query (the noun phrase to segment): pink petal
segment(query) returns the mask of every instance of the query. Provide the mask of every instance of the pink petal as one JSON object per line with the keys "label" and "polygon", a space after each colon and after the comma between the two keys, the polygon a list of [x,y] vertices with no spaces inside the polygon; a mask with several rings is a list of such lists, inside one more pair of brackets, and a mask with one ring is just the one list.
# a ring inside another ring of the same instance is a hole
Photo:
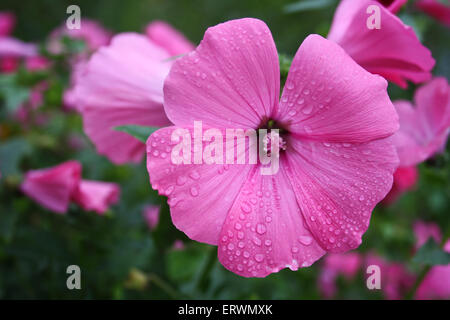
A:
{"label": "pink petal", "polygon": [[305,139],[314,139],[352,143],[366,142],[392,135],[398,128],[398,117],[386,91],[387,84],[385,80],[378,76],[370,74],[358,65],[337,45],[317,35],[310,35],[301,45],[293,61],[283,92],[277,118],[282,122],[287,123],[288,130]]}
{"label": "pink petal", "polygon": [[403,101],[396,101],[394,104],[399,115],[400,125],[400,129],[394,137],[398,152],[401,166],[410,166],[415,165],[425,160],[440,150],[445,146],[449,131],[450,125],[450,87],[445,78],[435,78],[430,82],[417,90],[415,96],[416,109],[409,102]]}
{"label": "pink petal", "polygon": [[155,21],[146,26],[146,34],[154,43],[163,48],[172,56],[177,56],[194,50],[193,44],[184,37],[182,33],[179,32],[167,23],[163,21]]}
{"label": "pink petal", "polygon": [[436,0],[420,0],[416,2],[416,6],[421,10],[442,23],[447,26],[450,27],[450,7],[449,5],[445,5]]}
{"label": "pink petal", "polygon": [[277,51],[269,29],[264,22],[256,19],[245,18],[226,22],[210,28],[206,32],[204,38],[197,49],[177,60],[174,64],[165,82],[164,88],[165,100],[165,110],[170,120],[180,126],[187,125],[191,126],[194,120],[204,121],[208,125],[215,127],[233,127],[256,128],[264,117],[269,117],[278,104],[280,76]]}
{"label": "pink petal", "polygon": [[0,11],[0,37],[9,36],[12,32],[14,28],[15,24],[15,16],[13,13],[9,12],[2,11],[1,13]]}
{"label": "pink petal", "polygon": [[419,172],[417,168],[413,166],[411,167],[398,167],[394,174],[394,181],[393,186],[389,193],[383,201],[386,204],[390,204],[396,201],[398,197],[407,191],[413,189],[416,185],[418,180]]}
{"label": "pink petal", "polygon": [[46,208],[57,213],[66,213],[71,198],[80,181],[81,171],[81,164],[76,161],[69,161],[52,168],[30,171],[26,173],[24,181],[21,186],[21,190],[28,196]]}
{"label": "pink petal", "polygon": [[376,0],[380,3],[386,7],[390,12],[394,13],[394,14],[398,12],[401,8],[408,0]]}
{"label": "pink petal", "polygon": [[296,270],[301,267],[308,267],[325,254],[324,250],[313,237],[306,223],[298,205],[294,193],[287,177],[283,170],[283,163],[277,175],[267,176],[261,175],[258,166],[253,166],[252,171],[229,212],[222,229],[220,237],[218,252],[220,262],[229,270],[244,277],[264,277],[285,268]]}
{"label": "pink petal", "polygon": [[167,118],[162,107],[163,95],[162,88],[164,79],[169,70],[171,63],[163,61],[169,57],[166,52],[151,43],[145,36],[127,33],[114,37],[110,46],[102,48],[94,54],[82,74],[76,82],[74,102],[76,101],[83,117],[85,132],[95,144],[99,153],[106,156],[113,162],[117,164],[140,161],[145,151],[145,147],[139,141],[125,133],[114,131],[114,127],[122,125],[164,126],[170,123]]}
{"label": "pink petal", "polygon": [[78,186],[73,195],[73,200],[85,210],[88,211],[94,211],[99,214],[103,214],[107,210],[110,205],[117,203],[118,199],[119,199],[120,189],[118,185],[114,183],[103,182],[86,180],[81,180]]}
{"label": "pink petal", "polygon": [[14,38],[4,37],[0,37],[0,58],[5,57],[28,57],[33,56],[37,54],[37,49],[35,45],[25,43],[19,40]]}
{"label": "pink petal", "polygon": [[413,227],[414,233],[416,237],[416,246],[415,244],[416,249],[418,249],[427,242],[429,238],[433,238],[436,243],[441,243],[442,235],[442,234],[438,225],[434,223],[428,223],[421,221],[416,221]]}
{"label": "pink petal", "polygon": [[379,6],[381,14],[381,24],[380,29],[369,29],[366,24],[369,17],[365,10],[371,5],[377,5],[378,2],[371,0],[356,1],[352,0],[343,0],[337,9],[328,38],[337,43],[360,65],[370,72],[379,74],[402,87],[407,87],[406,79],[418,83],[431,79],[431,70],[435,62],[429,50],[421,44],[411,27],[404,25],[402,21],[382,6]]}
{"label": "pink petal", "polygon": [[334,143],[292,139],[289,143],[292,147],[292,152],[287,154],[287,160],[288,174],[307,225],[317,241],[327,251],[339,253],[353,249],[360,245],[362,236],[368,227],[372,211],[376,204],[384,198],[392,186],[392,176],[398,164],[398,159],[390,138],[360,144]]}
{"label": "pink petal", "polygon": [[28,57],[25,61],[25,65],[27,70],[30,71],[39,71],[48,69],[50,65],[50,61],[45,58],[46,57],[38,56],[34,56],[32,57]]}
{"label": "pink petal", "polygon": [[[423,300],[426,299],[450,299],[450,264],[445,266],[436,266],[432,267],[422,282],[417,290],[415,297],[417,299]],[[450,241],[447,242],[444,248],[446,252],[450,252]]]}
{"label": "pink petal", "polygon": [[159,206],[153,205],[149,205],[144,208],[143,214],[147,224],[150,230],[151,230],[155,229],[159,222],[160,208]]}
{"label": "pink petal", "polygon": [[107,45],[110,41],[112,34],[96,21],[87,19],[81,19],[81,29],[68,29],[65,24],[56,29],[51,33],[48,46],[48,50],[53,54],[57,54],[61,53],[61,39],[66,36],[75,39],[84,40],[86,44],[89,51],[94,51],[98,49],[103,46]]}
{"label": "pink petal", "polygon": [[[174,225],[191,239],[205,243],[217,245],[220,231],[227,215],[241,187],[246,180],[252,166],[248,165],[182,164],[177,165],[172,163],[171,158],[172,149],[176,143],[171,142],[171,136],[176,127],[167,127],[157,131],[150,136],[147,142],[147,167],[153,189],[158,190],[159,194],[167,196]],[[193,133],[190,134],[193,140]]]}

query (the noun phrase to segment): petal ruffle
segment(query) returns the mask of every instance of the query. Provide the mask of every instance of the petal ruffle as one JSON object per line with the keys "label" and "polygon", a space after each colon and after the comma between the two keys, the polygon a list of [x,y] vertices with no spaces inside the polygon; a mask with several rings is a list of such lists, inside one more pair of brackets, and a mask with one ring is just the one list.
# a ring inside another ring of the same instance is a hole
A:
{"label": "petal ruffle", "polygon": [[110,183],[97,181],[82,180],[79,184],[74,193],[73,198],[74,202],[80,205],[84,210],[97,212],[99,214],[103,214],[108,209],[110,205],[114,204],[119,200],[120,189],[118,185],[114,183]]}
{"label": "petal ruffle", "polygon": [[270,117],[273,110],[278,105],[280,78],[278,56],[274,42],[269,29],[265,23],[256,19],[246,18],[227,22],[208,29],[200,45],[193,51],[179,59],[175,62],[164,84],[165,110],[169,119],[178,126],[192,126],[194,120],[200,120],[208,125],[219,128],[228,127],[257,128],[262,119]]}

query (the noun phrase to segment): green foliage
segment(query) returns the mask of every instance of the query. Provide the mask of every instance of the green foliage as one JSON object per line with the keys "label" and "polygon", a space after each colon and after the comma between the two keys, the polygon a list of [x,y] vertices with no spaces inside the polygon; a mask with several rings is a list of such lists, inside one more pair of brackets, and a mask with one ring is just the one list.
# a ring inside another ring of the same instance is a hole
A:
{"label": "green foliage", "polygon": [[144,143],[145,143],[150,135],[154,132],[160,128],[154,127],[148,127],[136,125],[122,125],[124,126],[119,126],[114,128],[115,130],[127,133],[132,136],[136,138],[140,141]]}
{"label": "green foliage", "polygon": [[417,252],[413,259],[414,263],[419,263],[431,266],[438,265],[446,265],[450,264],[450,254],[442,249],[434,240],[430,238]]}

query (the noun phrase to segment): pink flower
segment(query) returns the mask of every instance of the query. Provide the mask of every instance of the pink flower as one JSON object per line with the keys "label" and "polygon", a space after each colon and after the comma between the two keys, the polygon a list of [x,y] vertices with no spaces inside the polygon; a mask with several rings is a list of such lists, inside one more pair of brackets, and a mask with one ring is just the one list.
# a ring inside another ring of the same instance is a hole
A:
{"label": "pink flower", "polygon": [[17,39],[8,37],[0,37],[0,58],[9,57],[29,57],[37,55],[37,49],[35,45],[31,44],[25,43]]}
{"label": "pink flower", "polygon": [[[99,153],[108,157],[113,163],[120,164],[128,162],[140,162],[145,152],[145,146],[139,141],[125,133],[115,131],[114,127],[123,125],[164,126],[171,124],[163,111],[163,82],[173,62],[170,58],[171,54],[161,47],[149,40],[146,36],[133,33],[124,33],[114,37],[110,45],[97,51],[77,77],[74,95],[70,98],[77,103],[78,109],[82,114],[86,133],[94,143]],[[185,44],[186,40],[180,41],[179,36],[172,38],[167,37],[167,43],[174,43],[173,47],[179,48]]]}
{"label": "pink flower", "polygon": [[172,246],[173,250],[178,251],[180,251],[184,249],[185,247],[184,243],[182,242],[184,241],[179,240],[175,240],[175,241]]}
{"label": "pink flower", "polygon": [[100,214],[104,214],[110,205],[117,203],[119,198],[120,190],[118,185],[114,183],[99,182],[97,181],[82,180],[79,184],[74,193],[73,198],[74,202],[80,205],[84,210],[89,211],[94,211]]}
{"label": "pink flower", "polygon": [[15,15],[10,12],[1,11],[0,14],[0,37],[9,36],[12,32],[14,28],[15,24]]}
{"label": "pink flower", "polygon": [[61,39],[64,37],[68,37],[73,39],[84,40],[86,44],[88,51],[94,51],[108,44],[111,38],[112,34],[101,25],[97,22],[92,20],[86,19],[81,19],[81,29],[68,29],[65,24],[61,26],[55,30],[51,33],[48,45],[48,49],[51,53],[55,54],[59,54],[62,52]]}
{"label": "pink flower", "polygon": [[404,298],[405,296],[413,286],[415,280],[415,276],[408,271],[401,263],[393,262],[389,262],[375,254],[369,254],[366,258],[366,268],[371,265],[375,265],[380,268],[381,278],[381,288],[383,291],[386,298],[390,300],[398,300]]}
{"label": "pink flower", "polygon": [[189,41],[179,32],[163,21],[154,21],[146,27],[145,32],[149,39],[158,46],[164,48],[170,55],[175,56],[187,53],[195,49],[194,48],[193,44]]}
{"label": "pink flower", "polygon": [[442,236],[440,229],[438,225],[434,223],[426,223],[422,221],[418,221],[414,224],[413,228],[416,238],[416,249],[418,249],[427,242],[429,238],[433,238],[435,242],[439,244],[441,242]]}
{"label": "pink flower", "polygon": [[442,3],[436,0],[418,0],[420,1],[416,2],[416,6],[421,10],[432,17],[436,19],[446,26],[450,27],[450,7],[449,5],[445,5]]}
{"label": "pink flower", "polygon": [[76,161],[69,161],[52,168],[30,171],[25,175],[25,179],[21,186],[21,190],[28,196],[33,199],[44,207],[54,212],[63,214],[67,211],[72,195],[78,185],[81,178],[81,164]]}
{"label": "pink flower", "polygon": [[28,196],[44,207],[54,212],[62,214],[66,213],[71,199],[86,210],[93,210],[100,214],[104,213],[107,209],[109,205],[116,203],[118,200],[120,190],[118,185],[111,183],[93,181],[85,180],[81,180],[81,164],[76,161],[68,161],[52,168],[37,170],[33,170],[26,173],[25,178],[21,186],[21,190]]}
{"label": "pink flower", "polygon": [[419,173],[417,167],[411,166],[413,167],[400,167],[395,171],[394,176],[394,181],[392,189],[383,201],[384,203],[389,204],[393,203],[397,200],[399,196],[407,191],[412,190],[416,186],[418,179]]}
{"label": "pink flower", "polygon": [[[429,299],[450,299],[450,265],[440,266],[433,266],[429,271],[421,283],[416,292],[415,298],[420,300]],[[442,235],[440,229],[435,223],[426,223],[419,221],[414,224],[414,231],[417,239],[416,248],[420,248],[431,236],[437,243],[441,243]],[[450,253],[450,240],[447,240],[444,246],[444,250]]]}
{"label": "pink flower", "polygon": [[376,1],[380,3],[388,10],[394,14],[396,14],[401,8],[408,0],[378,0]]}
{"label": "pink flower", "polygon": [[[387,2],[388,7],[380,6],[379,2],[371,0],[342,0],[336,11],[328,39],[338,43],[354,60],[371,73],[379,74],[403,88],[407,88],[407,79],[416,83],[427,81],[432,77],[430,71],[435,63],[429,50],[421,44],[411,27],[407,26],[390,11],[397,11],[403,1],[379,1],[383,4]],[[370,15],[366,11],[370,5],[376,5],[380,10],[380,29],[369,29],[366,24]]]}
{"label": "pink flower", "polygon": [[158,206],[153,205],[149,205],[144,208],[143,214],[147,224],[150,230],[154,230],[158,224],[159,222],[160,207]]}
{"label": "pink flower", "polygon": [[25,65],[27,70],[30,71],[40,71],[45,70],[49,68],[50,63],[45,57],[39,56],[35,56],[31,57],[28,57],[25,61]]}
{"label": "pink flower", "polygon": [[[382,77],[368,73],[353,61],[338,45],[317,35],[310,35],[300,47],[295,57],[279,103],[280,75],[277,51],[269,29],[262,21],[255,19],[241,19],[227,22],[208,29],[200,45],[192,52],[175,61],[164,83],[165,111],[175,126],[157,130],[147,141],[147,166],[153,188],[167,196],[174,225],[194,240],[219,246],[219,259],[226,268],[242,276],[263,277],[287,267],[293,270],[311,265],[327,252],[343,252],[356,248],[368,226],[372,209],[391,189],[393,172],[398,163],[395,149],[389,138],[398,128],[397,116],[386,92],[387,83]],[[192,138],[193,121],[202,121],[204,128],[215,128],[224,133],[226,128],[258,129],[265,128],[282,129],[281,139],[286,150],[281,150],[279,170],[275,175],[260,175],[261,164],[172,164],[171,155],[175,143],[171,141],[172,132],[179,129],[188,130]]]}
{"label": "pink flower", "polygon": [[445,78],[436,78],[431,81],[417,90],[414,97],[415,108],[407,101],[399,101],[393,102],[396,108],[399,116],[400,124],[400,129],[394,136],[395,143],[398,151],[401,166],[413,166],[427,159],[444,147],[449,133],[450,125],[450,87]]}
{"label": "pink flower", "polygon": [[344,275],[347,280],[352,279],[360,269],[362,261],[361,256],[357,253],[352,252],[344,254],[333,254],[327,255],[324,259],[324,264],[322,269],[319,275],[318,281],[319,289],[322,295],[327,298],[331,298],[335,295],[337,290],[336,285],[336,279],[340,274]]}

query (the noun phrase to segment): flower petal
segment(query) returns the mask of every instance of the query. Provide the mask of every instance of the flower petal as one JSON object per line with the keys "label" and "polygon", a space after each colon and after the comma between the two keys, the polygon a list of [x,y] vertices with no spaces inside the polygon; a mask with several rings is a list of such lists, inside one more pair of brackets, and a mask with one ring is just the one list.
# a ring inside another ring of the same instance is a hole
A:
{"label": "flower petal", "polygon": [[295,134],[303,137],[329,141],[354,142],[364,142],[389,136],[398,129],[398,118],[386,90],[387,84],[385,80],[378,76],[370,74],[358,65],[336,44],[317,35],[310,35],[301,45],[293,61],[283,92],[277,117],[279,121],[287,124],[287,129]]}
{"label": "flower petal", "polygon": [[64,213],[66,212],[73,193],[77,187],[81,178],[81,164],[76,161],[69,161],[51,168],[38,170],[33,170],[26,173],[24,181],[21,186],[21,190],[28,196],[46,208],[57,213]]}
{"label": "flower petal", "polygon": [[121,34],[114,38],[110,46],[102,48],[93,55],[82,75],[77,78],[74,101],[78,103],[78,108],[82,113],[85,131],[95,144],[99,153],[105,155],[114,163],[138,162],[145,152],[145,147],[138,141],[125,133],[114,131],[114,127],[124,125],[164,126],[170,123],[165,115],[162,105],[163,98],[162,87],[164,79],[170,68],[170,62],[162,62],[169,56],[166,52],[154,45],[144,36],[136,34]]}
{"label": "flower petal", "polygon": [[245,277],[264,277],[285,268],[296,270],[300,267],[306,267],[311,265],[322,256],[325,252],[313,237],[306,224],[297,203],[293,190],[283,169],[283,162],[280,169],[276,175],[267,176],[261,175],[258,166],[253,167],[251,175],[240,192],[227,216],[221,232],[218,251],[219,259],[228,270]]}
{"label": "flower petal", "polygon": [[110,183],[97,181],[82,180],[75,191],[73,198],[74,202],[80,205],[84,210],[89,211],[94,211],[99,214],[103,214],[107,210],[109,206],[116,203],[119,199],[120,189],[118,185],[114,183]]}
{"label": "flower petal", "polygon": [[[406,79],[418,83],[431,79],[431,70],[435,62],[429,50],[420,43],[412,28],[406,25],[386,8],[379,5],[378,1],[368,0],[357,1],[351,0],[343,0],[336,11],[328,39],[337,43],[359,64],[371,73],[377,73],[402,87],[407,87]],[[367,22],[369,15],[366,11],[371,4],[380,7],[380,29],[368,29]]]}
{"label": "flower petal", "polygon": [[194,48],[193,44],[186,39],[182,34],[167,23],[163,21],[154,21],[146,27],[145,32],[152,42],[165,49],[171,56],[175,56],[187,53],[195,49]]}
{"label": "flower petal", "polygon": [[256,128],[260,123],[262,118],[269,117],[278,103],[280,75],[277,51],[269,29],[265,23],[259,20],[247,18],[227,22],[208,29],[205,34],[204,38],[196,50],[177,60],[174,64],[164,84],[165,109],[169,119],[178,126],[192,126],[194,120],[202,120],[205,124],[215,127],[233,127]]}
{"label": "flower petal", "polygon": [[0,37],[0,57],[26,57],[35,56],[37,53],[37,47],[33,44],[25,43],[17,39],[8,37]]}
{"label": "flower petal", "polygon": [[[167,127],[157,131],[150,136],[147,142],[147,167],[153,189],[158,190],[159,194],[167,196],[173,222],[178,229],[182,231],[189,237],[194,240],[216,245],[219,238],[219,234],[226,216],[242,186],[247,179],[251,165],[195,164],[172,164],[172,150],[178,143],[171,142],[172,132],[180,128],[174,127]],[[192,146],[194,145],[194,136],[191,132]],[[188,158],[191,159],[191,153]]]}
{"label": "flower petal", "polygon": [[307,225],[316,239],[325,250],[333,252],[344,252],[358,247],[361,242],[361,238],[368,227],[372,211],[376,204],[384,198],[392,186],[393,175],[398,163],[395,148],[389,138],[366,143],[355,144],[303,141],[292,139],[288,142],[292,147],[292,152],[287,153],[287,171]]}
{"label": "flower petal", "polygon": [[408,101],[399,101],[393,102],[399,115],[400,125],[400,130],[394,135],[394,139],[397,149],[401,166],[413,166],[425,160],[441,149],[445,144],[449,133],[450,123],[450,87],[445,78],[436,78],[416,91],[415,97],[416,109]]}

